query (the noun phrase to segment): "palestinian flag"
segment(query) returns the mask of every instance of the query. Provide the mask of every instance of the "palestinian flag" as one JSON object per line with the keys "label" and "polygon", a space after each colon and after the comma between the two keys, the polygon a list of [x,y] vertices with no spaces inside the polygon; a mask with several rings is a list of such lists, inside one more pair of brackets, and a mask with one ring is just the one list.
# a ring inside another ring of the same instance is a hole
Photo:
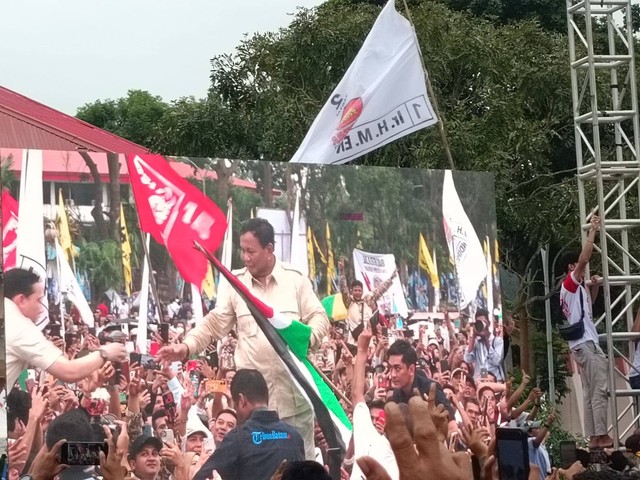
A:
{"label": "palestinian flag", "polygon": [[323,298],[321,302],[326,312],[328,317],[333,321],[341,321],[346,319],[348,315],[347,309],[344,303],[343,297],[341,293],[337,293],[339,294],[330,295]]}
{"label": "palestinian flag", "polygon": [[285,365],[293,382],[312,407],[327,442],[330,448],[339,448],[344,453],[351,437],[352,426],[344,410],[330,388],[324,381],[307,357],[311,335],[311,328],[296,320],[290,320],[255,297],[240,280],[221,264],[219,260],[204,250],[206,256],[234,288],[247,305],[257,323]]}

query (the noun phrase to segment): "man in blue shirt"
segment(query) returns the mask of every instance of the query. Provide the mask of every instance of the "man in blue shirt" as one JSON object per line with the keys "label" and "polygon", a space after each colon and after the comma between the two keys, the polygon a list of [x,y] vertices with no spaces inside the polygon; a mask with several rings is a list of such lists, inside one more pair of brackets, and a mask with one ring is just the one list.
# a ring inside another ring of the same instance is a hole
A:
{"label": "man in blue shirt", "polygon": [[295,428],[279,419],[277,412],[267,409],[269,398],[269,392],[265,379],[259,371],[250,369],[242,369],[237,371],[231,383],[231,396],[236,407],[239,426],[229,432],[212,455],[195,475],[193,480],[205,480],[213,477],[213,470],[224,480],[250,480],[270,479],[283,460],[290,462],[305,460],[304,442],[300,434]]}

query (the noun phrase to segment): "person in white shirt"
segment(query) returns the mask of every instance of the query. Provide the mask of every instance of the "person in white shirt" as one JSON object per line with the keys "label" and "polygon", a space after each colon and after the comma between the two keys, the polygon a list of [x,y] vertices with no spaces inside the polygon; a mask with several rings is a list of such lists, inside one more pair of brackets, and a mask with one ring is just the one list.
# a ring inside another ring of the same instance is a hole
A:
{"label": "person in white shirt", "polygon": [[598,333],[593,322],[591,304],[597,293],[597,277],[592,277],[592,292],[587,291],[584,284],[585,271],[592,254],[595,237],[600,227],[600,218],[592,214],[590,228],[587,239],[580,253],[570,252],[564,255],[562,264],[566,275],[561,287],[560,302],[563,313],[571,326],[583,321],[583,332],[581,337],[567,341],[572,356],[580,368],[580,374],[583,388],[584,424],[585,435],[590,437],[589,449],[613,447],[613,440],[608,434],[608,396],[607,392],[608,376],[607,359],[599,344]]}
{"label": "person in white shirt", "polygon": [[61,380],[70,383],[77,382],[103,366],[106,361],[117,362],[124,361],[127,355],[126,347],[119,343],[109,344],[81,358],[70,360],[51,342],[45,337],[35,323],[42,313],[46,299],[44,285],[38,275],[29,270],[15,268],[4,273],[4,294],[7,378],[7,391],[12,388],[23,370],[31,366],[44,370]]}

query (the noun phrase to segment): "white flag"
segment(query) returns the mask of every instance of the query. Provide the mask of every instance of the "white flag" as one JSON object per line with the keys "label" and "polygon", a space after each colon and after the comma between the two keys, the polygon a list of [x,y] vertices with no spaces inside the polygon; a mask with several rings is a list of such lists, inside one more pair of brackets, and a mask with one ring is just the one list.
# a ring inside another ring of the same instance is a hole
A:
{"label": "white flag", "polygon": [[301,224],[300,201],[300,191],[299,188],[296,192],[296,200],[291,231],[290,263],[300,271],[304,276],[308,276],[309,272],[309,265],[307,251],[306,230]]}
{"label": "white flag", "polygon": [[[43,198],[43,155],[41,150],[25,150],[23,154],[20,187],[17,242],[17,254],[16,267],[31,270],[39,276],[43,283],[47,281],[45,252]],[[46,295],[43,301],[43,312],[35,323],[42,330],[49,323],[48,302]]]}
{"label": "white flag", "polygon": [[222,264],[228,269],[231,270],[232,259],[233,245],[233,204],[232,199],[230,196],[227,202],[227,228],[224,235],[223,242],[223,246],[221,260]]}
{"label": "white flag", "polygon": [[487,264],[481,244],[475,231],[459,199],[453,180],[451,171],[447,170],[444,176],[442,204],[443,204],[443,221],[445,233],[451,257],[454,259],[459,286],[460,308],[464,308],[475,300],[480,284],[485,278],[487,271]]}
{"label": "white flag", "polygon": [[[145,255],[143,266],[143,270],[141,288],[139,295],[140,303],[139,301],[138,322],[137,345],[140,353],[144,354],[148,354],[148,337],[149,301],[150,275],[149,263]],[[146,242],[148,251],[150,240],[150,234],[146,233],[144,241]]]}
{"label": "white flag", "polygon": [[[55,241],[58,266],[59,282],[59,287],[60,293],[64,296],[76,306],[84,323],[90,327],[95,327],[93,312],[83,294],[75,275],[72,270],[65,255],[65,252],[57,239]],[[61,316],[63,319],[62,309],[64,302],[61,302]]]}
{"label": "white flag", "polygon": [[380,14],[357,56],[315,120],[291,162],[333,164],[345,163],[408,134],[437,123],[436,117],[427,94],[425,76],[420,57],[420,51],[412,24],[395,10],[394,1],[390,0]]}

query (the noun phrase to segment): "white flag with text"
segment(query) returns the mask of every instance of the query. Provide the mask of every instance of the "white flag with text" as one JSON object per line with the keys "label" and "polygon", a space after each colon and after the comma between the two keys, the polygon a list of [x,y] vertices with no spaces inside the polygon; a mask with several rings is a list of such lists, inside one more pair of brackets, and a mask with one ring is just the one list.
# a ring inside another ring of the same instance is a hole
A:
{"label": "white flag with text", "polygon": [[444,176],[442,200],[444,230],[451,256],[454,260],[459,286],[459,299],[460,307],[464,308],[476,299],[477,293],[480,285],[485,278],[487,271],[487,265],[484,253],[478,237],[461,203],[454,184],[451,171],[447,169]]}
{"label": "white flag with text", "polygon": [[406,135],[438,122],[427,94],[426,83],[416,36],[409,21],[395,10],[394,1],[390,0],[381,12],[358,54],[316,118],[291,162],[304,163],[338,164],[345,163]]}

